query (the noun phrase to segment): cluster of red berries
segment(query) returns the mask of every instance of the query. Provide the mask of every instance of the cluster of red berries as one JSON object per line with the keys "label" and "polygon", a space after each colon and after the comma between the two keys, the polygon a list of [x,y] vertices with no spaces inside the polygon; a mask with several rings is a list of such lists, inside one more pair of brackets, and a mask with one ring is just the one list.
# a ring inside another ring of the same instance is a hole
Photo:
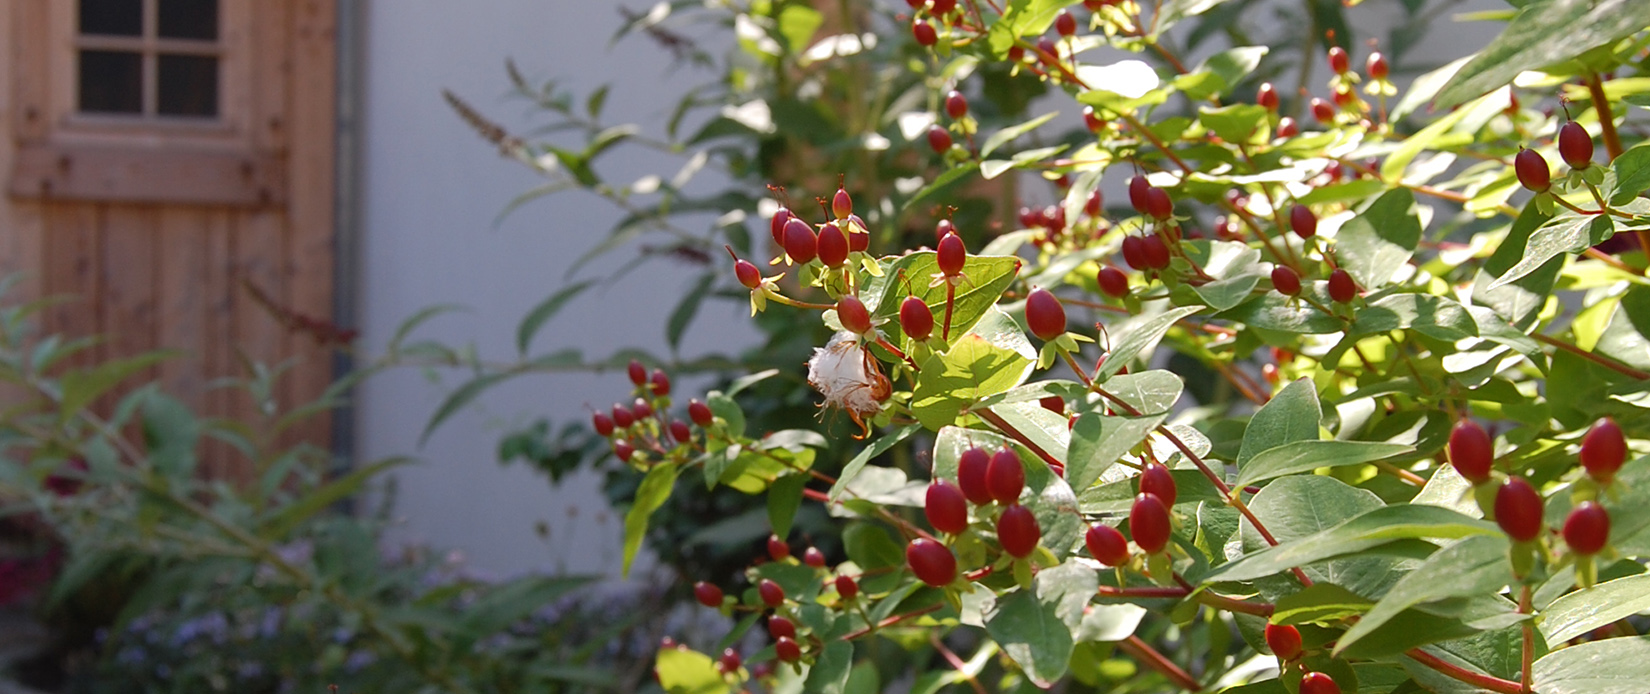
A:
{"label": "cluster of red berries", "polygon": [[[640,447],[662,452],[676,445],[693,445],[694,431],[687,421],[669,417],[663,413],[670,405],[671,379],[664,371],[656,369],[650,373],[637,359],[628,364],[628,375],[635,388],[636,398],[630,406],[615,402],[609,413],[598,411],[592,414],[591,423],[597,434],[609,439],[614,455],[622,462],[632,463]],[[693,398],[687,409],[688,420],[702,429],[710,428],[716,419],[707,404]]]}
{"label": "cluster of red berries", "polygon": [[958,11],[958,0],[906,0],[907,4],[916,14],[912,19],[911,29],[914,40],[921,46],[932,46],[937,43],[938,35],[934,22],[947,22],[954,23],[962,18],[962,14]]}
{"label": "cluster of red berries", "polygon": [[[779,208],[770,220],[770,232],[774,241],[794,263],[804,265],[818,259],[825,267],[838,268],[848,262],[851,252],[866,252],[869,246],[869,230],[862,219],[853,212],[852,200],[845,188],[839,187],[830,203],[830,211],[835,219],[818,225],[817,230],[786,207]],[[754,289],[750,283],[741,278],[741,282]]]}
{"label": "cluster of red berries", "polygon": [[[787,605],[787,595],[783,586],[771,579],[763,578],[756,585],[756,604],[749,609],[772,610],[767,621],[767,628],[773,643],[776,660],[786,663],[798,663],[803,657],[803,640],[799,638],[796,623]],[[692,587],[696,601],[707,607],[726,610],[733,608],[733,603],[717,585],[701,580]],[[853,603],[859,593],[859,586],[853,577],[839,574],[832,580],[843,606]],[[776,535],[770,535],[767,541],[767,553],[774,562],[789,561],[792,555],[790,545]],[[809,546],[803,552],[801,563],[809,567],[822,570],[826,568],[827,558],[817,547]],[[741,662],[738,652],[731,648],[724,651],[717,666],[725,673],[736,672]]]}
{"label": "cluster of red berries", "polygon": [[[1578,172],[1587,170],[1593,166],[1594,144],[1591,136],[1584,127],[1572,120],[1560,128],[1557,139],[1560,156],[1571,169]],[[1538,151],[1523,148],[1515,157],[1514,166],[1517,179],[1524,188],[1537,193],[1547,192],[1551,188],[1552,176],[1548,162]]]}
{"label": "cluster of red berries", "polygon": [[[1514,542],[1529,543],[1538,541],[1546,530],[1543,499],[1530,483],[1513,474],[1494,487],[1493,505],[1489,509],[1498,525]],[[1625,437],[1619,426],[1611,418],[1603,418],[1594,423],[1582,440],[1578,457],[1589,484],[1580,489],[1604,489],[1613,483],[1627,456]],[[1452,429],[1447,446],[1448,460],[1460,475],[1480,489],[1486,489],[1493,484],[1494,460],[1494,444],[1487,432],[1475,422],[1464,418]],[[1574,507],[1563,524],[1561,534],[1570,553],[1588,558],[1606,548],[1609,538],[1610,516],[1603,506],[1593,500],[1586,500]]]}
{"label": "cluster of red berries", "polygon": [[[953,143],[953,139],[949,129],[935,122],[930,126],[926,134],[927,141],[931,149],[937,154],[944,154],[951,150]],[[960,92],[956,90],[950,90],[946,96],[943,106],[947,116],[954,121],[961,121],[966,118],[969,108],[967,98]]]}
{"label": "cluster of red berries", "polygon": [[[1303,642],[1300,632],[1294,625],[1266,624],[1263,634],[1265,643],[1282,664],[1293,664],[1304,655]],[[1298,690],[1302,694],[1340,694],[1341,690],[1333,678],[1323,672],[1304,672]]]}

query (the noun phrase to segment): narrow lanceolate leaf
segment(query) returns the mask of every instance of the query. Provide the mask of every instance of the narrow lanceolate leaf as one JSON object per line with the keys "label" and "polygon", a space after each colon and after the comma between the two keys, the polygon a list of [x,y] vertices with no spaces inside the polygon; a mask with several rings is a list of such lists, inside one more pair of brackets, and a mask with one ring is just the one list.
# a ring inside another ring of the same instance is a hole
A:
{"label": "narrow lanceolate leaf", "polygon": [[1507,556],[1510,541],[1502,535],[1485,535],[1466,539],[1434,554],[1413,571],[1399,580],[1379,602],[1336,642],[1335,653],[1340,654],[1405,610],[1428,603],[1452,598],[1494,593],[1514,580]]}
{"label": "narrow lanceolate leaf", "polygon": [[1518,280],[1540,269],[1551,259],[1566,253],[1579,253],[1600,240],[1612,222],[1608,215],[1582,215],[1568,210],[1549,220],[1530,236],[1521,259],[1489,285],[1488,290],[1493,290]]}
{"label": "narrow lanceolate leaf", "polygon": [[1095,376],[1096,381],[1114,375],[1143,351],[1156,344],[1178,320],[1198,312],[1205,307],[1199,305],[1179,307],[1151,317],[1131,325],[1108,353],[1106,360]]}
{"label": "narrow lanceolate leaf", "polygon": [[1259,453],[1284,444],[1300,441],[1316,441],[1319,437],[1319,422],[1322,416],[1320,401],[1315,386],[1311,380],[1302,378],[1288,384],[1252,416],[1245,430],[1237,460],[1240,469]]}
{"label": "narrow lanceolate leaf", "polygon": [[1561,597],[1540,611],[1542,618],[1540,625],[1542,634],[1548,643],[1561,643],[1628,616],[1650,609],[1650,574],[1639,574],[1598,584],[1589,589],[1577,590]]}
{"label": "narrow lanceolate leaf", "polygon": [[922,424],[908,424],[889,433],[863,449],[846,465],[829,491],[829,497],[833,502],[839,499],[851,481],[871,460],[880,455],[922,428]]}
{"label": "narrow lanceolate leaf", "polygon": [[535,307],[524,317],[517,330],[517,341],[518,352],[525,355],[538,331],[571,300],[594,283],[594,280],[585,280],[560,289]]}
{"label": "narrow lanceolate leaf", "polygon": [[1522,72],[1573,59],[1596,47],[1607,45],[1650,26],[1650,4],[1637,0],[1551,0],[1527,4],[1501,35],[1458,71],[1433,103],[1434,110],[1444,110],[1507,84]]}
{"label": "narrow lanceolate leaf", "polygon": [[1499,534],[1500,530],[1492,523],[1472,518],[1442,507],[1401,504],[1377,508],[1324,531],[1254,553],[1222,566],[1209,576],[1209,580],[1239,581],[1256,579],[1307,564],[1374,548],[1395,541],[1407,539],[1453,539],[1478,535]]}
{"label": "narrow lanceolate leaf", "polygon": [[1320,468],[1365,464],[1412,452],[1414,448],[1404,445],[1361,441],[1312,440],[1295,442],[1271,448],[1251,458],[1241,470],[1235,486],[1244,486],[1287,475],[1307,472]]}
{"label": "narrow lanceolate leaf", "polygon": [[679,471],[677,465],[670,463],[660,463],[650,470],[639,485],[634,502],[625,517],[625,533],[622,564],[622,576],[628,576],[628,572],[645,536],[649,518],[668,498]]}
{"label": "narrow lanceolate leaf", "polygon": [[1650,637],[1631,637],[1589,642],[1555,651],[1536,661],[1533,666],[1534,690],[1542,694],[1643,694],[1650,679]]}

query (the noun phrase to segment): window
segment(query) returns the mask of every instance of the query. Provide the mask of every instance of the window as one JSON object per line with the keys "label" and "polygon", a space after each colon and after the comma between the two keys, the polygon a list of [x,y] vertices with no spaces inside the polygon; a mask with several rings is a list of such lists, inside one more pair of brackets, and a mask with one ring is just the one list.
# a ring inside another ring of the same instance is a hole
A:
{"label": "window", "polygon": [[221,53],[218,0],[79,0],[76,38],[77,108],[78,113],[148,118],[179,118],[216,119],[220,113],[219,92]]}

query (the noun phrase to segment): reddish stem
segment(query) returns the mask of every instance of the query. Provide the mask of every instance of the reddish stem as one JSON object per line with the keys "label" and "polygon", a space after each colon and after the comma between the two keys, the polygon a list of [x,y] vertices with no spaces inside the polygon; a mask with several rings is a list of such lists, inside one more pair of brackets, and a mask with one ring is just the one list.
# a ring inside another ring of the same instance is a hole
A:
{"label": "reddish stem", "polygon": [[1405,655],[1451,678],[1500,694],[1523,694],[1522,684],[1466,669],[1443,660],[1419,648],[1408,650]]}
{"label": "reddish stem", "polygon": [[1167,677],[1183,690],[1195,692],[1203,690],[1202,685],[1188,673],[1138,637],[1132,635],[1117,644],[1118,648]]}

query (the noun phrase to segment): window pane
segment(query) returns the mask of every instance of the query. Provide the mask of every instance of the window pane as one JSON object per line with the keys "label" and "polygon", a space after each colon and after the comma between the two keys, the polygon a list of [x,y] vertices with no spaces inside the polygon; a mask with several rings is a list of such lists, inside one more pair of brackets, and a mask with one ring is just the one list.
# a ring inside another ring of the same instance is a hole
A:
{"label": "window pane", "polygon": [[84,50],[79,53],[79,103],[81,111],[105,113],[142,113],[142,59],[140,54],[129,52]]}
{"label": "window pane", "polygon": [[218,0],[160,0],[158,16],[159,23],[158,32],[159,36],[169,38],[216,40],[218,36]]}
{"label": "window pane", "polygon": [[79,29],[82,34],[137,36],[142,35],[142,0],[79,0]]}
{"label": "window pane", "polygon": [[212,117],[218,115],[218,59],[213,57],[185,55],[160,55],[158,59],[158,113],[165,115],[198,116]]}

